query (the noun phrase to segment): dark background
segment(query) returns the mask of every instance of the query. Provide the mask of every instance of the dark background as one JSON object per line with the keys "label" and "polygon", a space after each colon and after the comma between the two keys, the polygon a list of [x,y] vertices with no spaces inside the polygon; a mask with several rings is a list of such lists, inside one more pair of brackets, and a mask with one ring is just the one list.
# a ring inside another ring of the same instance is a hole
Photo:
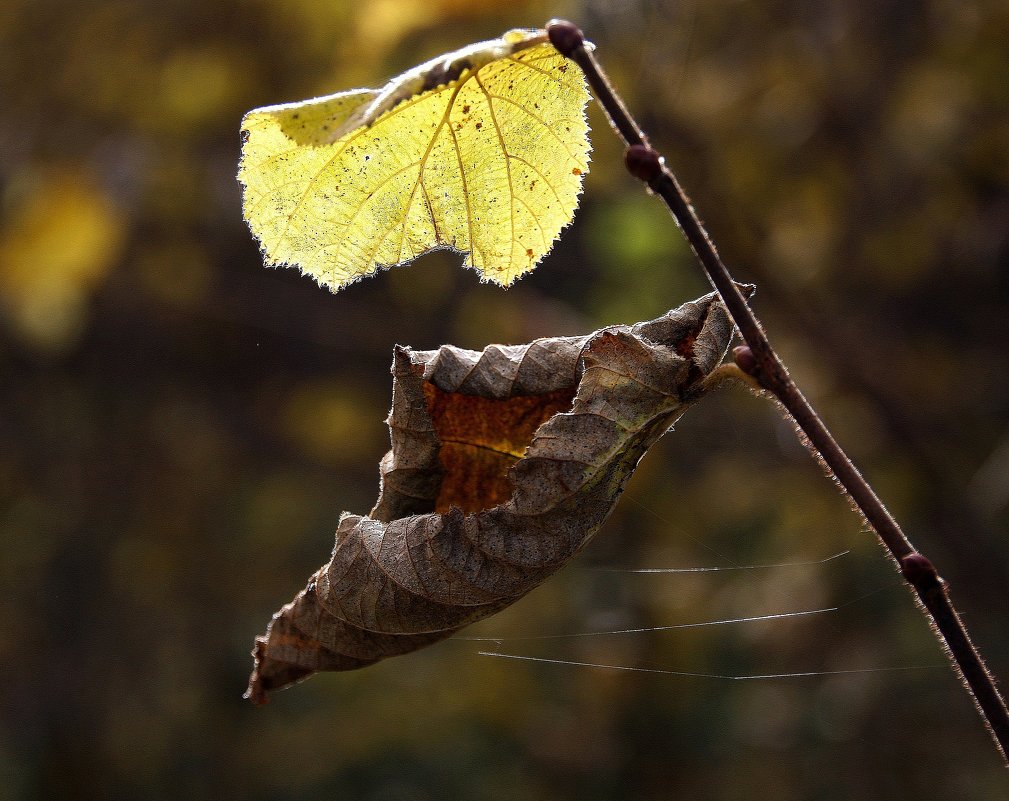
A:
{"label": "dark background", "polygon": [[[332,295],[291,271],[265,270],[241,216],[236,172],[241,114],[253,107],[373,84],[434,55],[560,14],[578,21],[692,196],[736,276],[760,285],[754,303],[800,383],[921,549],[934,558],[997,674],[1009,675],[1005,609],[1009,486],[1009,9],[1004,2],[489,2],[477,0],[171,0],[120,2],[4,0],[0,23],[0,799],[670,799],[992,799],[1006,794],[1006,775],[967,697],[881,550],[768,403],[731,389],[705,400],[646,457],[610,522],[576,562],[513,608],[466,633],[504,638],[656,626],[840,605],[839,611],[780,621],[620,636],[500,642],[500,652],[719,675],[845,670],[811,677],[747,682],[613,671],[480,657],[488,643],[452,641],[356,673],[317,676],[258,710],[242,700],[253,637],[328,556],[340,510],[365,512],[376,498],[393,344],[482,346],[649,318],[707,289],[663,209],[623,173],[616,141],[594,108],[595,154],[579,217],[544,264],[508,292],[482,284],[450,254],[435,254]],[[682,575],[635,575],[607,569],[812,562],[848,549],[852,553],[820,565]]]}

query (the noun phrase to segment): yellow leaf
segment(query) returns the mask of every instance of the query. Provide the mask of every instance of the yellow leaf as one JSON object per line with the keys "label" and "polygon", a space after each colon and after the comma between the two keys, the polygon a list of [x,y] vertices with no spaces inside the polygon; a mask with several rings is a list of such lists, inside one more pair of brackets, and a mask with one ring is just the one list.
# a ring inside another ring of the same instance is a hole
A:
{"label": "yellow leaf", "polygon": [[358,89],[311,100],[253,110],[243,120],[243,153],[238,176],[244,187],[244,214],[270,265],[294,265],[334,291],[382,268],[405,263],[430,250],[447,247],[467,254],[464,266],[475,268],[483,278],[506,286],[538,263],[573,216],[590,152],[584,109],[589,96],[581,72],[556,52],[542,31],[511,31],[498,39],[480,43],[432,60],[394,79],[382,90]]}

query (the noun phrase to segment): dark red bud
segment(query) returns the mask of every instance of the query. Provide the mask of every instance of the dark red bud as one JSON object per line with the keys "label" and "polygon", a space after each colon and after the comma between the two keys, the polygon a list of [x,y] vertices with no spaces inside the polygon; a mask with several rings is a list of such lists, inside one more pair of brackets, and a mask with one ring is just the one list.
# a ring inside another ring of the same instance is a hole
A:
{"label": "dark red bud", "polygon": [[756,372],[757,366],[757,361],[750,347],[746,345],[741,345],[734,348],[732,352],[734,363],[745,373],[752,376]]}
{"label": "dark red bud", "polygon": [[913,552],[900,559],[901,572],[905,579],[917,589],[927,589],[929,585],[938,584],[939,578],[934,567],[928,558],[917,552]]}
{"label": "dark red bud", "polygon": [[547,24],[546,29],[551,43],[559,53],[566,57],[571,57],[574,52],[585,44],[585,40],[582,31],[572,23],[565,20],[554,19]]}
{"label": "dark red bud", "polygon": [[625,164],[629,172],[635,177],[648,184],[661,173],[662,165],[662,158],[655,150],[646,145],[636,144],[629,146],[625,152]]}

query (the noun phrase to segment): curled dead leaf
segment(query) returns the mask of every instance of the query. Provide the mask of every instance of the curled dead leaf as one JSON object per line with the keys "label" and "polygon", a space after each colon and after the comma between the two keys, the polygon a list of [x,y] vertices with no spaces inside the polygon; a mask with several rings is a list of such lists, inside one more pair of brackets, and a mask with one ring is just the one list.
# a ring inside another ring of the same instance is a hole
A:
{"label": "curled dead leaf", "polygon": [[310,578],[307,587],[277,613],[254,649],[255,666],[246,697],[265,703],[267,692],[289,685],[317,671],[354,669],[434,643],[520,599],[563,565],[588,542],[607,517],[641,456],[705,390],[704,380],[721,361],[732,334],[732,324],[717,297],[708,295],[643,324],[609,327],[582,337],[541,339],[518,347],[493,345],[478,353],[445,345],[435,352],[396,347],[393,368],[393,400],[388,422],[393,447],[381,461],[380,498],[367,517],[345,513],[340,520],[331,561]]}

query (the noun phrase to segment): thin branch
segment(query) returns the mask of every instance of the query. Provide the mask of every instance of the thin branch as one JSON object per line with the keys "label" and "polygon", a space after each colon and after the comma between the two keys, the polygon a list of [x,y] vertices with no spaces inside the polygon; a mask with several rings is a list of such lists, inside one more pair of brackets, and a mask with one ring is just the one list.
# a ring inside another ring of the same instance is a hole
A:
{"label": "thin branch", "polygon": [[546,26],[552,43],[557,50],[580,66],[618,136],[626,144],[625,161],[628,170],[662,198],[725,304],[746,344],[734,350],[735,363],[781,403],[802,431],[813,454],[829,469],[851,500],[869,522],[928,612],[932,625],[966,687],[972,695],[1004,761],[1009,766],[1009,710],[950,599],[947,583],[940,577],[931,562],[913,547],[901,528],[837,442],[791,378],[785,366],[771,346],[759,322],[722,260],[673,173],[667,168],[610,83],[579,29],[570,22],[555,20]]}

